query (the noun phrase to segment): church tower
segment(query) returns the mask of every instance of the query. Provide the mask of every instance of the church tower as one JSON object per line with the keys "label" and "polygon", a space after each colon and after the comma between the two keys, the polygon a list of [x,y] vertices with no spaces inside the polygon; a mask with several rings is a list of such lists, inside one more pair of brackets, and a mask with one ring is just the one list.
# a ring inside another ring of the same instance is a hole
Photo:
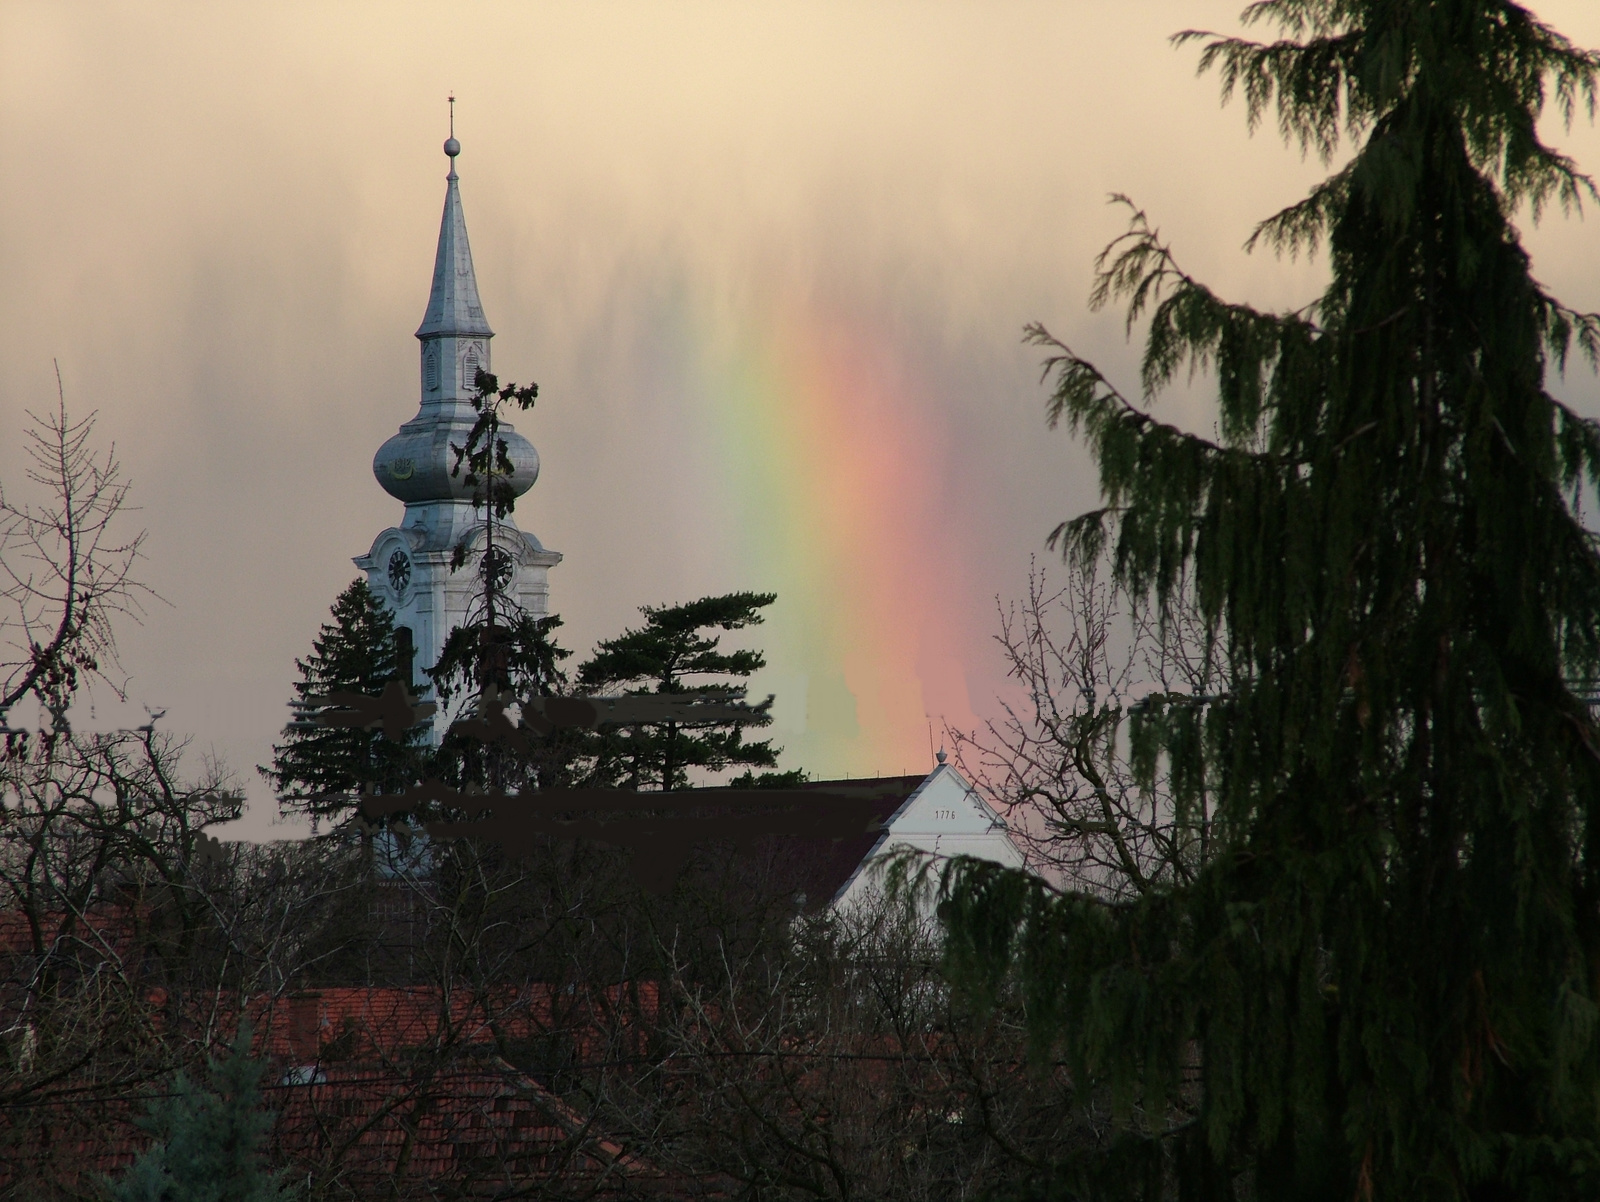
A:
{"label": "church tower", "polygon": [[[490,371],[491,330],[482,310],[461,203],[455,161],[461,146],[453,135],[443,145],[451,164],[426,315],[415,334],[420,343],[420,409],[377,451],[372,466],[379,485],[406,505],[402,522],[378,534],[368,553],[353,560],[366,574],[370,588],[392,609],[403,656],[412,660],[412,682],[425,682],[422,671],[436,664],[448,632],[466,623],[475,592],[477,562],[486,538],[484,511],[473,506],[466,465],[452,477],[455,456],[450,446],[464,446],[477,417],[471,403],[477,370]],[[512,572],[503,593],[536,618],[548,614],[548,570],[562,559],[507,518],[494,520],[498,551],[509,554]],[[533,445],[504,421],[499,430],[515,470],[510,482],[517,496],[526,492],[537,479],[540,461]],[[470,552],[465,567],[451,571],[453,549],[465,539]]]}

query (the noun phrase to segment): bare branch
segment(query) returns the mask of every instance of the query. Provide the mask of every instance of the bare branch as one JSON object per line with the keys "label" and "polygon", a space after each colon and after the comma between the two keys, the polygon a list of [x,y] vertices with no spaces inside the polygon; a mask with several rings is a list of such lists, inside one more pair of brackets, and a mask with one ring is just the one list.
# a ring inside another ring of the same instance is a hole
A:
{"label": "bare branch", "polygon": [[122,699],[124,682],[119,678],[113,619],[124,616],[138,620],[146,600],[157,595],[132,574],[144,539],[143,532],[123,535],[121,516],[128,508],[129,484],[122,478],[114,447],[99,455],[91,442],[96,415],[75,421],[69,417],[62,392],[56,411],[29,415],[33,423],[27,432],[30,480],[46,492],[47,500],[37,504],[21,502],[0,488],[0,715],[25,697],[34,696],[50,716],[55,730],[67,730],[67,708],[86,678],[99,678]]}

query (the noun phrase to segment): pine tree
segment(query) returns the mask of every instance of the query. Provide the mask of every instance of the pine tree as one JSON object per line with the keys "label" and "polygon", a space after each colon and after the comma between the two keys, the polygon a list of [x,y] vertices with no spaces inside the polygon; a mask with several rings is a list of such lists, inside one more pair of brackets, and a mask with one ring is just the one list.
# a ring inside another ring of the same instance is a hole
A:
{"label": "pine tree", "polygon": [[[451,444],[455,458],[451,476],[462,476],[464,484],[471,488],[474,512],[482,511],[481,546],[474,552],[478,531],[471,532],[453,548],[451,566],[457,572],[474,558],[477,584],[467,622],[451,634],[457,661],[473,666],[478,689],[494,686],[502,690],[510,688],[508,659],[518,650],[510,646],[513,630],[518,628],[524,654],[531,655],[537,670],[553,678],[561,653],[547,656],[539,651],[558,619],[541,623],[524,613],[505,588],[515,574],[513,558],[521,542],[513,527],[508,541],[505,521],[515,511],[516,491],[512,483],[517,467],[510,458],[508,441],[500,437],[503,410],[513,406],[525,412],[535,406],[538,384],[501,386],[496,376],[479,368],[476,373],[472,404],[478,416],[463,445]],[[437,675],[451,661],[443,655],[433,671]]]}
{"label": "pine tree", "polygon": [[295,708],[303,717],[285,728],[283,740],[275,746],[272,767],[259,769],[279,793],[283,810],[336,821],[353,811],[355,795],[369,785],[379,792],[400,791],[413,780],[426,728],[416,727],[400,742],[389,739],[382,730],[320,725],[314,720],[320,709],[307,700],[339,691],[376,695],[402,674],[392,615],[363,579],[358,579],[339,594],[331,610],[331,621],[322,625],[309,658],[295,661],[302,677],[295,685]]}
{"label": "pine tree", "polygon": [[108,1183],[112,1202],[288,1202],[290,1194],[265,1164],[265,1143],[273,1118],[260,1108],[260,1080],[265,1065],[249,1057],[250,1033],[246,1025],[225,1059],[208,1061],[210,1089],[203,1088],[181,1073],[176,1076],[170,1096],[152,1100],[147,1118],[139,1124],[157,1140],[117,1181]]}
{"label": "pine tree", "polygon": [[484,646],[485,628],[471,624],[452,630],[441,651],[438,664],[425,671],[441,700],[447,703],[459,694],[471,694],[481,687],[486,668],[499,692],[515,697],[563,695],[569,684],[561,663],[573,653],[555,641],[555,633],[564,623],[558,614],[537,618],[522,611],[500,618],[493,635],[492,657],[486,656]]}
{"label": "pine tree", "polygon": [[[743,702],[747,691],[741,682],[766,665],[759,651],[721,652],[718,637],[704,632],[739,630],[764,621],[760,610],[776,600],[775,594],[742,592],[666,607],[641,607],[646,624],[600,643],[578,672],[579,685],[589,693],[657,693]],[[773,767],[778,754],[769,741],[744,742],[744,727],[769,725],[771,697],[750,708],[745,721],[665,722],[609,731],[601,741],[596,776],[602,781],[634,788],[680,789],[688,784],[688,770],[697,768],[715,772],[734,767]]]}
{"label": "pine tree", "polygon": [[1204,793],[1215,807],[1211,853],[1192,879],[1116,905],[971,863],[946,877],[949,970],[983,999],[1018,984],[1038,1043],[1059,1050],[1084,1093],[1106,1089],[1122,1135],[1059,1170],[1062,1195],[1199,1199],[1569,1199],[1600,1197],[1600,732],[1573,683],[1594,678],[1600,655],[1600,552],[1578,515],[1578,498],[1600,478],[1600,428],[1551,396],[1546,381],[1576,344],[1593,364],[1600,346],[1600,317],[1572,312],[1533,279],[1513,218],[1596,195],[1574,164],[1540,140],[1539,117],[1550,95],[1569,124],[1580,101],[1592,117],[1599,60],[1505,0],[1269,0],[1246,9],[1245,22],[1276,21],[1286,39],[1270,44],[1194,33],[1228,93],[1241,89],[1252,127],[1273,107],[1284,137],[1330,162],[1345,137],[1357,143],[1352,158],[1301,202],[1261,223],[1252,241],[1283,253],[1327,249],[1329,284],[1315,304],[1283,314],[1225,302],[1184,272],[1141,213],[1102,257],[1095,301],[1126,297],[1129,323],[1150,316],[1142,370],[1146,400],[1191,368],[1210,369],[1218,387],[1219,439],[1205,440],[1159,422],[1041,328],[1031,336],[1053,346],[1050,418],[1084,434],[1098,461],[1104,508],[1060,526],[1055,537],[1080,561],[1108,554],[1121,585],[1160,608],[1189,583],[1227,668],[1218,695],[1184,701],[1154,697],[1128,731],[1148,767],[1164,755],[1201,770],[1173,774],[1180,822]]}
{"label": "pine tree", "polygon": [[[573,654],[554,639],[563,620],[556,614],[540,618],[514,608],[509,614],[503,612],[493,628],[477,621],[453,630],[443,646],[437,666],[426,671],[442,704],[462,695],[477,700],[485,684],[493,684],[497,697],[508,700],[566,694],[569,683],[561,662]],[[489,783],[508,791],[532,786],[540,788],[568,787],[586,782],[595,744],[589,732],[562,728],[541,737],[523,728],[524,740],[515,746],[486,744],[451,727],[430,762],[429,774],[457,787]]]}
{"label": "pine tree", "polygon": [[[437,664],[426,671],[442,704],[461,696],[468,700],[455,716],[469,718],[522,697],[558,695],[567,689],[567,677],[560,664],[572,654],[553,638],[563,620],[557,615],[537,617],[523,609],[506,587],[514,576],[514,559],[524,539],[507,520],[514,512],[517,493],[512,481],[518,466],[511,460],[507,441],[500,436],[505,410],[532,410],[539,392],[537,384],[501,384],[495,375],[478,369],[472,401],[477,417],[463,445],[451,444],[455,459],[451,472],[471,488],[474,512],[481,512],[483,524],[460,541],[452,551],[452,572],[473,564],[476,581],[466,622],[449,632]],[[553,787],[573,784],[588,741],[568,730],[515,747],[504,744],[487,745],[450,727],[431,764],[430,773],[458,787],[488,785],[509,791],[533,785]]]}

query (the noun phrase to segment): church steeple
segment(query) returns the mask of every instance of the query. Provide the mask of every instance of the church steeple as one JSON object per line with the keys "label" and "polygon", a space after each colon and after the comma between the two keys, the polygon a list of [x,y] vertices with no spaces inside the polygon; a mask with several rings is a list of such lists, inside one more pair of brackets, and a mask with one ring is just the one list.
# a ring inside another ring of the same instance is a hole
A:
{"label": "church steeple", "polygon": [[[474,604],[476,572],[454,570],[454,555],[459,545],[480,553],[488,536],[482,509],[474,505],[474,488],[452,449],[465,444],[478,415],[472,406],[477,369],[490,370],[489,347],[493,334],[483,315],[460,199],[455,160],[461,151],[452,133],[444,145],[450,168],[427,312],[415,335],[421,342],[421,404],[417,414],[382,445],[373,459],[373,473],[383,489],[406,505],[401,524],[383,531],[356,564],[367,573],[369,585],[389,606],[421,669],[435,665],[450,631],[468,622]],[[536,619],[548,613],[548,569],[561,561],[561,554],[547,550],[531,532],[519,530],[509,514],[494,524],[498,549],[510,554],[513,571],[501,594]],[[498,437],[515,470],[501,481],[520,496],[533,485],[539,474],[539,456],[530,442],[504,421]]]}
{"label": "church steeple", "polygon": [[[491,331],[483,315],[461,204],[455,162],[461,147],[453,133],[453,96],[451,134],[444,144],[450,167],[427,313],[415,336],[421,341],[421,405],[416,417],[382,445],[373,463],[379,485],[409,506],[407,523],[438,525],[439,514],[415,507],[468,502],[474,493],[466,471],[457,471],[452,445],[463,445],[477,416],[471,404],[478,370],[489,371]],[[535,448],[507,423],[502,423],[499,433],[516,468],[506,482],[519,497],[536,481],[540,463]],[[453,529],[463,519],[457,514],[444,523]]]}
{"label": "church steeple", "polygon": [[494,336],[483,313],[460,197],[456,161],[461,145],[453,135],[453,97],[451,132],[443,147],[450,164],[428,306],[415,336],[421,341],[421,388],[423,405],[464,401],[472,395],[477,370],[490,371],[489,340]]}
{"label": "church steeple", "polygon": [[486,321],[479,296],[471,252],[459,194],[459,178],[455,169],[455,160],[460,151],[459,143],[452,135],[443,148],[451,160],[429,300],[423,321],[416,332],[417,338],[425,340],[446,335],[492,337],[493,333]]}

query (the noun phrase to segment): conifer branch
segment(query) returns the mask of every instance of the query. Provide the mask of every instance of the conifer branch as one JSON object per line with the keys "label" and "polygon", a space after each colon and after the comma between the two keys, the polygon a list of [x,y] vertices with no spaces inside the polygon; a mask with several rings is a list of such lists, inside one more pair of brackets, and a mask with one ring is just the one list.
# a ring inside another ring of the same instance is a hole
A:
{"label": "conifer branch", "polygon": [[[1314,150],[1324,163],[1330,162],[1340,144],[1342,131],[1355,135],[1370,122],[1372,111],[1363,91],[1350,82],[1363,39],[1356,32],[1328,33],[1304,42],[1284,41],[1266,44],[1200,30],[1184,30],[1170,39],[1176,47],[1208,38],[1199,60],[1196,74],[1203,74],[1220,64],[1223,103],[1227,103],[1238,90],[1244,95],[1248,128],[1254,133],[1267,109],[1276,101],[1279,133],[1285,142],[1298,145],[1303,155]],[[1247,22],[1270,16],[1268,5],[1257,5],[1246,11]],[[1293,19],[1304,20],[1305,10]]]}
{"label": "conifer branch", "polygon": [[1182,270],[1145,215],[1125,195],[1112,197],[1131,211],[1129,231],[1112,242],[1096,260],[1096,282],[1090,297],[1091,308],[1100,308],[1116,297],[1126,298],[1125,328],[1129,331],[1148,308],[1154,307],[1140,371],[1146,401],[1172,382],[1186,365],[1191,381],[1199,372],[1215,368],[1219,386],[1224,441],[1232,448],[1258,443],[1280,387],[1319,365],[1322,332],[1312,319],[1317,303],[1287,314],[1266,314],[1247,305],[1225,302]]}
{"label": "conifer branch", "polygon": [[1316,186],[1308,196],[1258,223],[1243,246],[1248,253],[1263,242],[1279,255],[1287,253],[1293,262],[1303,250],[1309,257],[1316,253],[1334,218],[1347,204],[1357,164],[1353,162]]}

